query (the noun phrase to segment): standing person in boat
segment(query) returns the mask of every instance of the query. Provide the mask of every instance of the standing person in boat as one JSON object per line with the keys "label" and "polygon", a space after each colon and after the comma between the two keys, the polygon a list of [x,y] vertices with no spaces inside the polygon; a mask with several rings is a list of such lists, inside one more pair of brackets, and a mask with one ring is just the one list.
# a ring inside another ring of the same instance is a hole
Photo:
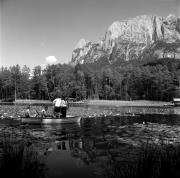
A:
{"label": "standing person in boat", "polygon": [[66,118],[67,106],[68,108],[67,102],[64,97],[63,97],[61,101],[61,105],[60,108],[62,116],[61,114],[61,116],[64,118]]}
{"label": "standing person in boat", "polygon": [[60,116],[61,108],[61,100],[62,102],[61,98],[55,98],[57,99],[53,100],[54,108],[54,115],[55,117],[59,117]]}

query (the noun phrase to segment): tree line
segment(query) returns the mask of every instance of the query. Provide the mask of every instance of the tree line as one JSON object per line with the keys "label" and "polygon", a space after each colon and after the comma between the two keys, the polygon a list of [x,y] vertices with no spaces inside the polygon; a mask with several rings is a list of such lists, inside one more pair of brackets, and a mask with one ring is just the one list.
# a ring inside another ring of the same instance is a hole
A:
{"label": "tree line", "polygon": [[153,58],[154,59],[140,61],[136,60],[130,61],[118,61],[110,65],[106,59],[102,59],[92,64],[85,64],[81,65],[79,64],[74,67],[67,64],[48,65],[45,69],[42,70],[41,66],[35,66],[31,75],[30,72],[30,68],[26,66],[20,67],[19,65],[8,67],[1,67],[0,72],[0,99],[4,101],[13,101],[15,98],[20,99],[28,99],[51,100],[57,97],[61,97],[74,98],[78,100],[87,99],[97,99],[120,100],[149,100],[170,101],[175,97],[179,97],[180,67],[180,59],[166,58],[161,59]]}

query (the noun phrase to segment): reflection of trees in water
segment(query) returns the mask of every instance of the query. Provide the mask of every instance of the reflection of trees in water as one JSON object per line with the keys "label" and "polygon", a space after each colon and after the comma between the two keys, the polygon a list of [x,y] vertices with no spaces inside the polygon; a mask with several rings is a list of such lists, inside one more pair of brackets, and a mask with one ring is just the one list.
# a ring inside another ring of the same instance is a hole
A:
{"label": "reflection of trees in water", "polygon": [[105,175],[109,178],[108,175],[110,176],[112,172],[116,170],[118,165],[121,163],[126,162],[129,155],[133,161],[135,154],[134,150],[133,152],[131,146],[123,145],[119,143],[114,139],[113,140],[109,139],[105,139],[108,137],[105,135],[97,135],[95,136],[82,136],[81,138],[77,139],[69,139],[69,145],[72,157],[76,158],[76,160],[81,160],[84,164],[89,165],[94,165],[94,172],[100,176]]}
{"label": "reflection of trees in water", "polygon": [[118,134],[117,136],[116,130],[118,130],[119,125],[124,125],[131,122],[127,117],[103,117],[99,118],[94,118],[86,119],[86,122],[82,123],[83,125],[81,132],[81,135],[79,139],[69,139],[69,144],[71,152],[71,155],[76,158],[79,158],[86,164],[102,162],[105,160],[121,159],[124,160],[125,155],[129,154],[130,149],[131,151],[131,146],[127,144],[122,143],[117,141]]}
{"label": "reflection of trees in water", "polygon": [[[168,173],[170,176],[170,173],[173,169],[175,163],[178,162],[180,167],[180,161],[174,156],[171,157],[171,152],[161,150],[161,147],[151,147],[147,149],[140,153],[138,149],[142,140],[143,145],[147,140],[146,136],[152,136],[149,134],[154,134],[151,139],[157,137],[158,133],[166,131],[168,133],[162,138],[166,138],[172,132],[176,133],[176,130],[171,130],[172,126],[156,124],[144,125],[143,124],[127,125],[119,127],[113,127],[114,122],[109,125],[110,127],[93,125],[93,128],[84,130],[81,135],[80,139],[70,139],[69,143],[72,156],[83,161],[86,165],[92,164],[96,165],[95,172],[98,174],[108,178],[112,177],[113,178],[119,177],[124,178],[136,178],[143,177],[154,178],[152,174],[151,175],[152,170],[157,169],[161,171],[161,175],[166,175],[162,173],[162,171],[160,166],[162,163],[164,167],[169,164],[168,159],[172,160],[173,164],[170,169]],[[168,117],[162,116],[160,117],[154,118],[154,120],[158,120],[158,118],[164,121]],[[132,142],[133,143],[137,143],[139,142],[138,146],[133,146]],[[146,172],[143,170],[149,171],[149,177],[148,177]],[[146,118],[148,121],[153,116]],[[158,177],[158,173],[155,171],[156,177]],[[100,130],[94,132],[98,127]],[[158,160],[162,161],[157,165]],[[172,153],[176,156],[176,151]],[[153,126],[151,131],[151,125]]]}
{"label": "reflection of trees in water", "polygon": [[105,139],[105,136],[97,136],[95,137],[82,137],[81,139],[73,140],[75,139],[70,139],[69,141],[69,145],[71,153],[71,155],[75,158],[79,158],[86,164],[87,164],[104,161],[102,160],[105,159],[116,159],[120,156],[122,156],[123,159],[122,152],[123,150],[123,154],[129,154],[126,152],[129,152],[130,148],[131,147],[122,145],[115,140],[109,140]]}
{"label": "reflection of trees in water", "polygon": [[180,164],[180,146],[164,145],[155,145],[146,143],[145,145],[141,145],[140,147],[136,147],[125,144],[119,143],[115,140],[103,139],[107,136],[86,137],[84,136],[80,139],[75,140],[73,139],[69,140],[69,143],[72,156],[83,161],[87,165],[95,163],[96,166],[94,171],[98,176],[102,176],[104,178],[138,178],[142,177],[151,178],[164,178],[167,174],[169,178],[170,176],[176,178],[180,176],[179,168]]}
{"label": "reflection of trees in water", "polygon": [[94,171],[100,176],[104,178],[137,178],[141,177],[152,178],[163,178],[167,176],[175,178],[180,176],[179,170],[180,162],[180,146],[164,145],[159,145],[145,144],[144,146],[138,147],[123,145],[119,143],[114,140],[106,140],[101,136],[96,137],[83,137],[77,140],[72,140],[74,139],[69,140],[70,149],[73,157],[78,158],[83,161],[87,165],[95,163],[96,166]]}
{"label": "reflection of trees in water", "polygon": [[76,158],[80,158],[85,164],[89,164],[90,160],[89,162],[89,157],[87,153],[84,149],[82,142],[82,140],[80,139],[76,140],[72,139],[69,140],[69,145],[71,152],[72,157]]}

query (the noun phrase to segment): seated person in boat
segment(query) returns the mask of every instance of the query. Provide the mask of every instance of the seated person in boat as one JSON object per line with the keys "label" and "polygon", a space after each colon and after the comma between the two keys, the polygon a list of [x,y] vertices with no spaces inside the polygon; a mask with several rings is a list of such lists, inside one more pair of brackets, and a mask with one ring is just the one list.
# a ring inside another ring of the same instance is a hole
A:
{"label": "seated person in boat", "polygon": [[30,105],[28,105],[25,112],[25,117],[28,118],[30,117]]}
{"label": "seated person in boat", "polygon": [[61,109],[60,111],[61,107],[60,109],[61,103],[61,98],[55,98],[57,99],[53,100],[54,108],[54,116],[56,117],[60,117],[60,115]]}
{"label": "seated person in boat", "polygon": [[61,113],[61,116],[64,118],[66,118],[67,106],[67,100],[66,102],[64,97],[61,101],[60,109]]}
{"label": "seated person in boat", "polygon": [[50,115],[48,110],[48,106],[45,105],[41,112],[41,117],[50,117],[52,115]]}

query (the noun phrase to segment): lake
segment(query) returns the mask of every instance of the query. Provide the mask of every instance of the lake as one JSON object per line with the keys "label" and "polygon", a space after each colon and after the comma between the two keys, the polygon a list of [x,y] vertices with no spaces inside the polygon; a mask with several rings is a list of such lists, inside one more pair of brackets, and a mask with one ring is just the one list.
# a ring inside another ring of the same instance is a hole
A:
{"label": "lake", "polygon": [[[101,177],[112,177],[112,172],[114,172],[114,164],[122,165],[128,161],[133,163],[138,156],[138,148],[147,143],[160,144],[180,144],[180,116],[175,114],[148,114],[140,113],[137,115],[120,115],[120,111],[128,110],[132,111],[132,108],[114,108],[92,107],[83,108],[75,107],[68,111],[72,114],[74,113],[84,116],[80,124],[71,124],[32,126],[30,125],[19,126],[10,122],[6,122],[5,119],[0,121],[0,130],[1,132],[0,137],[2,138],[4,133],[8,134],[15,138],[22,137],[31,142],[45,163],[46,167],[45,172],[46,177],[53,178],[57,178],[61,177],[65,178],[84,177],[88,178]],[[13,106],[1,106],[1,111],[8,113],[8,111],[12,112]],[[12,107],[11,110],[7,108]]]}

